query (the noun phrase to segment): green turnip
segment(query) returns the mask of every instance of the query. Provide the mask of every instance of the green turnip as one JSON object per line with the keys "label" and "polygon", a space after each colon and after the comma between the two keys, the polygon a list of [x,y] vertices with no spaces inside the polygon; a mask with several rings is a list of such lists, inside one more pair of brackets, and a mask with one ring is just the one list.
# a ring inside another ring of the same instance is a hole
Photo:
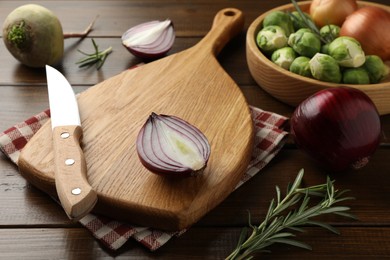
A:
{"label": "green turnip", "polygon": [[60,62],[64,54],[64,37],[62,27],[60,22],[56,15],[53,12],[42,6],[34,4],[27,4],[17,8],[10,13],[5,20],[3,26],[3,39],[7,48],[12,55],[23,64],[27,66],[36,68],[43,67],[47,64],[50,65],[55,65]]}
{"label": "green turnip", "polygon": [[62,27],[60,21],[53,12],[42,6],[34,4],[27,4],[19,7],[12,11],[7,17],[3,25],[3,39],[7,48],[12,55],[23,64],[35,68],[41,68],[46,65],[55,65],[59,63],[64,55],[64,39],[69,38],[83,38],[87,36],[92,29],[95,21],[98,16],[93,20],[83,32],[69,33],[63,33]]}

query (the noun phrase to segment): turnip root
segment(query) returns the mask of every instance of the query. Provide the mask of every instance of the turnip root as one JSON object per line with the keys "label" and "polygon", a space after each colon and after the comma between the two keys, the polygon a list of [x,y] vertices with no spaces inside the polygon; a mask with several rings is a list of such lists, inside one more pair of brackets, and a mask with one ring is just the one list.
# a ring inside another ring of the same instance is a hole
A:
{"label": "turnip root", "polygon": [[3,25],[3,39],[7,48],[13,56],[23,64],[27,66],[37,68],[44,67],[46,64],[51,65],[55,65],[61,61],[64,53],[64,37],[61,23],[55,14],[46,8],[42,6],[34,4],[27,4],[17,8],[8,15]]}
{"label": "turnip root", "polygon": [[97,16],[83,32],[73,33],[63,33],[62,26],[58,18],[53,12],[42,6],[34,4],[27,4],[19,7],[12,11],[7,17],[3,25],[3,39],[6,46],[9,51],[18,61],[27,66],[35,68],[42,68],[46,65],[55,65],[60,62],[64,54],[64,39],[77,37],[82,38],[86,37],[92,29]]}

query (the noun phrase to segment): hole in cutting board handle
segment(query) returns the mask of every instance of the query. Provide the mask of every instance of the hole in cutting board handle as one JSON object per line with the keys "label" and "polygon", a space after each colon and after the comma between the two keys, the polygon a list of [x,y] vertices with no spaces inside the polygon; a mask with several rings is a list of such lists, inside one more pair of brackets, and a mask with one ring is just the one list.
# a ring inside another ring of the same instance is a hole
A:
{"label": "hole in cutting board handle", "polygon": [[229,10],[227,11],[225,11],[224,14],[226,16],[232,16],[236,15],[236,12]]}

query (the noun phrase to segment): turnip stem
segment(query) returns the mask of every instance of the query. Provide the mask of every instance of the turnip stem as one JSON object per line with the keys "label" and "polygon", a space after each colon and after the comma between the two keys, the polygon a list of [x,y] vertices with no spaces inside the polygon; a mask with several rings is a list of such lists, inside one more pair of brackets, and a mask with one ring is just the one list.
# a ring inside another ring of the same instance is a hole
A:
{"label": "turnip stem", "polygon": [[97,19],[99,16],[97,15],[94,19],[83,32],[73,33],[75,32],[68,33],[64,33],[64,39],[71,38],[76,38],[80,37],[83,38],[87,36],[93,29],[94,24]]}

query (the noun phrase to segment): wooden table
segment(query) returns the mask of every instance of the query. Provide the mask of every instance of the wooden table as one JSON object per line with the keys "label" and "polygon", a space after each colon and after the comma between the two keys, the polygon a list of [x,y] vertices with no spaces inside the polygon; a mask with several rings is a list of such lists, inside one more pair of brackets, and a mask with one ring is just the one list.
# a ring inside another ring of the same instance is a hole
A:
{"label": "wooden table", "polygon": [[[324,183],[326,174],[290,141],[272,162],[259,174],[235,192],[182,236],[174,239],[155,252],[150,252],[137,243],[131,240],[117,252],[111,252],[103,248],[81,224],[70,222],[60,206],[43,193],[27,183],[19,174],[17,168],[1,153],[0,160],[0,259],[106,259],[112,257],[123,259],[150,259],[154,258],[177,259],[223,259],[235,248],[242,227],[247,226],[249,209],[256,224],[263,219],[271,198],[275,197],[274,186],[278,185],[284,188],[296,175],[301,168],[305,169],[305,185]],[[91,48],[91,40],[66,39],[66,53],[60,68],[78,93],[140,62],[122,47],[120,38],[123,32],[132,26],[149,20],[170,18],[174,21],[177,38],[171,53],[180,51],[194,45],[206,34],[217,11],[226,7],[235,7],[241,9],[246,17],[245,29],[261,13],[276,6],[289,3],[289,0],[243,0],[239,1],[217,0],[179,1],[167,0],[79,1],[33,1],[47,7],[58,15],[66,32],[82,30],[96,15],[100,15],[91,34],[101,48],[112,46],[114,50],[101,70],[89,69],[79,69],[74,63],[82,57],[76,49],[87,50]],[[307,232],[298,235],[298,239],[311,245],[314,250],[308,251],[283,245],[271,246],[272,253],[259,256],[265,259],[336,259],[377,259],[390,257],[390,139],[390,116],[381,116],[383,127],[383,142],[368,166],[359,171],[350,171],[332,176],[336,181],[336,188],[351,190],[350,195],[357,199],[347,203],[359,220],[330,217],[324,219],[339,229],[342,235],[335,235],[319,228],[307,227]],[[10,55],[1,40],[0,48],[0,131],[5,129],[47,108],[48,102],[45,76],[44,71],[30,69],[21,65]],[[252,105],[287,116],[291,115],[293,108],[279,102],[263,91],[250,76],[245,60],[245,31],[230,43],[219,55],[219,62],[240,86],[248,101]],[[16,7],[30,1],[13,0],[0,2],[0,19],[4,20],[7,14]],[[388,0],[377,0],[378,3],[388,4]]]}

